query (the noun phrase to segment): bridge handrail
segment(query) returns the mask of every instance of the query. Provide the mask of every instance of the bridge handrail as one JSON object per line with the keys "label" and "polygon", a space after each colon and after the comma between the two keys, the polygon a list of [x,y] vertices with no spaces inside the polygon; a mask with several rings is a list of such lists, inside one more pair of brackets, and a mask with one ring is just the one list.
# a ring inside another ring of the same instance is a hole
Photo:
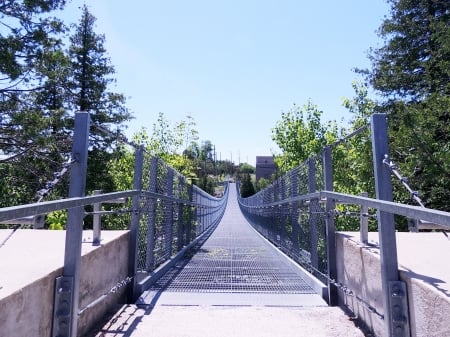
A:
{"label": "bridge handrail", "polygon": [[[336,263],[335,218],[339,215],[356,215],[339,212],[336,208],[336,204],[350,204],[361,205],[359,214],[360,220],[361,240],[363,244],[367,243],[367,235],[369,208],[377,210],[380,257],[382,298],[386,331],[387,335],[393,337],[392,331],[397,331],[396,336],[409,337],[408,303],[405,296],[392,297],[399,295],[397,289],[406,289],[406,284],[400,279],[398,263],[396,240],[396,223],[394,215],[398,215],[423,222],[430,222],[438,229],[450,230],[450,213],[443,211],[393,202],[391,170],[395,167],[389,159],[389,148],[387,115],[374,113],[371,117],[370,129],[375,193],[377,199],[343,193],[333,192],[333,160],[330,146],[326,147],[321,153],[308,159],[297,167],[278,178],[270,185],[253,196],[239,200],[243,212],[254,227],[299,263],[304,265],[314,274],[324,277],[324,282],[328,282],[329,303],[337,304],[337,267]],[[365,126],[350,135],[351,137],[365,130]],[[369,303],[361,301],[370,310],[374,307]],[[393,312],[398,312],[401,320],[393,316]],[[415,192],[408,188],[414,197]]]}
{"label": "bridge handrail", "polygon": [[90,205],[96,203],[104,203],[119,198],[125,198],[138,195],[142,192],[138,190],[129,190],[125,191],[122,191],[82,197],[76,197],[29,204],[0,208],[0,222],[29,216],[33,216],[41,214],[45,214],[50,212]]}
{"label": "bridge handrail", "polygon": [[428,221],[446,226],[450,229],[450,212],[447,212],[423,207],[387,201],[365,197],[346,194],[328,191],[323,191],[319,194],[324,197],[331,198],[338,202],[342,202],[358,204],[360,205],[378,209],[378,210],[411,218]]}
{"label": "bridge handrail", "polygon": [[239,198],[239,203],[244,207],[251,209],[261,209],[287,205],[294,202],[307,201],[314,199],[318,199],[325,202],[327,198],[333,199],[337,204],[341,202],[360,205],[399,215],[405,216],[409,218],[428,221],[450,228],[450,212],[443,211],[417,206],[404,204],[365,197],[342,193],[327,191],[321,191],[288,198],[278,201],[260,204],[252,204],[252,197],[246,198]]}

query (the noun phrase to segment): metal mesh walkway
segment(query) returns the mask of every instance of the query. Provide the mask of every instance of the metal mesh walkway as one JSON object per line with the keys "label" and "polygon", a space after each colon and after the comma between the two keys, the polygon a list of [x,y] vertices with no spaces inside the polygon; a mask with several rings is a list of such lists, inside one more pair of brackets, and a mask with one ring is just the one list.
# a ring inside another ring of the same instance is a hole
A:
{"label": "metal mesh walkway", "polygon": [[255,231],[242,215],[237,201],[235,184],[230,184],[230,191],[226,211],[219,225],[200,247],[196,250],[194,255],[183,260],[157,281],[150,290],[141,296],[141,300],[147,303],[163,293],[176,293],[179,299],[181,293],[198,294],[202,293],[255,294],[275,294],[279,295],[296,294],[315,294],[314,290],[301,276],[297,267]]}

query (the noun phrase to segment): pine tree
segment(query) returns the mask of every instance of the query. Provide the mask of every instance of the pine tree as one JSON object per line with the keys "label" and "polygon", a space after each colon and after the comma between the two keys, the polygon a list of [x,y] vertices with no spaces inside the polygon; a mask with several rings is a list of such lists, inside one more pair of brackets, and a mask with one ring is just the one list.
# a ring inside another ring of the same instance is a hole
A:
{"label": "pine tree", "polygon": [[255,194],[256,193],[255,188],[252,182],[251,183],[251,178],[250,174],[247,173],[243,175],[243,176],[240,188],[240,193],[242,198],[245,198]]}
{"label": "pine tree", "polygon": [[112,76],[116,73],[111,63],[104,46],[105,42],[105,36],[94,32],[96,18],[89,12],[87,6],[83,5],[81,18],[75,29],[74,33],[70,38],[69,56],[71,71],[69,86],[71,91],[70,106],[73,110],[85,111],[91,113],[91,121],[93,126],[90,130],[92,146],[88,167],[88,176],[87,189],[101,189],[107,191],[113,188],[112,178],[108,174],[105,164],[115,155],[110,151],[116,136],[107,134],[94,126],[106,124],[110,129],[114,128],[120,131],[124,129],[124,122],[129,121],[132,117],[125,105],[125,95],[109,91],[109,86],[116,81]]}
{"label": "pine tree", "polygon": [[450,171],[450,3],[446,0],[389,0],[391,7],[391,15],[383,23],[379,31],[379,36],[385,40],[385,46],[371,52],[372,69],[368,73],[368,80],[384,99],[378,110],[388,112],[390,116],[391,151],[393,160],[401,164],[401,170],[410,175],[410,184],[422,193],[423,199],[427,202],[427,206],[446,210],[450,210],[448,202]]}
{"label": "pine tree", "polygon": [[59,34],[65,29],[62,22],[53,17],[45,16],[50,12],[61,9],[65,6],[66,0],[12,0],[0,2],[0,22],[2,22],[2,29],[0,32],[0,92],[4,97],[25,90],[29,90],[39,85],[40,76],[35,71],[36,64],[46,52],[47,48],[60,44]]}
{"label": "pine tree", "polygon": [[[50,16],[51,12],[64,8],[65,1],[57,0],[32,0],[28,1],[3,1],[0,5],[0,19],[3,24],[0,33],[0,131],[0,153],[8,155],[0,160],[0,206],[7,206],[34,201],[37,190],[47,181],[54,178],[53,174],[57,165],[60,170],[60,157],[55,155],[58,151],[56,146],[50,144],[58,137],[49,133],[50,125],[61,118],[54,118],[51,110],[43,108],[43,102],[39,102],[51,77],[50,72],[45,70],[45,66],[57,54],[61,53],[62,44],[60,37],[65,28],[61,21]],[[60,126],[55,125],[55,129],[61,130]]]}

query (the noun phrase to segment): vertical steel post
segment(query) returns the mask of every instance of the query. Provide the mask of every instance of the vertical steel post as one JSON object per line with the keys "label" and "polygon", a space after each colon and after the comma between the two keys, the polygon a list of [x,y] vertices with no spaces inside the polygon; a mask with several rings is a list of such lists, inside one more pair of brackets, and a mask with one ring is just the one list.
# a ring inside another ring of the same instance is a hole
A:
{"label": "vertical steel post", "polygon": [[[290,206],[288,205],[281,205],[278,207],[279,211],[281,230],[280,234],[281,238],[281,245],[284,249],[286,245],[287,229],[287,223],[286,208]],[[282,177],[281,180],[280,200],[285,200],[286,196],[286,177]]]}
{"label": "vertical steel post", "polygon": [[[146,260],[145,265],[147,271],[153,271],[154,261],[155,235],[155,228],[157,200],[155,198],[151,197],[149,201],[148,215],[147,222],[147,236],[146,241],[147,245],[146,252]],[[149,192],[155,193],[157,189],[158,169],[158,164],[159,158],[155,156],[151,160],[149,176]]]}
{"label": "vertical steel post", "polygon": [[[335,200],[327,197],[326,204],[326,214],[325,221],[326,225],[327,267],[328,277],[332,280],[337,281],[337,273],[336,250],[335,228],[334,215],[333,213],[335,208]],[[332,156],[331,147],[326,147],[322,152],[324,188],[327,191],[333,191],[333,177]],[[336,286],[332,282],[328,281],[328,302],[330,306],[334,306],[338,304],[338,295]]]}
{"label": "vertical steel post", "polygon": [[[184,206],[183,202],[179,202],[181,203],[178,203],[178,235],[177,233],[178,238],[177,243],[178,243],[177,250],[179,251],[183,248],[184,244],[184,226],[185,228],[183,216],[184,218]],[[183,192],[185,188],[185,183],[184,179],[180,175],[179,180],[179,199],[183,199],[186,197],[185,196]]]}
{"label": "vertical steel post", "polygon": [[[173,229],[173,201],[169,200],[165,202],[167,206],[166,208],[167,216],[166,215],[165,234],[166,244],[164,257],[167,259],[172,255],[172,251]],[[169,169],[167,177],[167,195],[170,199],[173,195],[173,191],[174,173],[173,169]]]}
{"label": "vertical steel post", "polygon": [[[138,240],[140,216],[140,193],[133,196],[132,203],[132,213],[129,231],[130,231],[129,252],[129,259],[128,276],[133,279],[130,283],[128,290],[128,299],[129,303],[134,303],[137,298],[138,294],[136,294],[137,288],[137,281],[136,277],[137,273],[138,249]],[[144,156],[144,146],[140,145],[136,150],[135,155],[133,190],[142,191],[142,179]]]}
{"label": "vertical steel post", "polygon": [[[186,244],[190,243],[192,239],[192,235],[193,225],[195,223],[196,219],[196,211],[195,206],[189,205],[188,206],[188,216],[186,230]],[[188,198],[193,204],[194,202],[194,189],[192,184],[191,183],[188,187]]]}
{"label": "vertical steel post", "polygon": [[[310,226],[310,243],[311,263],[314,268],[318,269],[318,243],[317,220],[317,212],[319,207],[319,203],[317,199],[312,199],[309,206],[310,220],[309,222]],[[308,190],[310,194],[316,192],[317,185],[316,178],[316,164],[314,158],[310,158],[308,161]]]}
{"label": "vertical steel post", "polygon": [[[364,244],[368,244],[368,207],[364,205],[361,205],[360,214],[360,242]],[[368,197],[368,192],[362,192],[361,195],[363,197]]]}
{"label": "vertical steel post", "polygon": [[[381,265],[382,291],[385,323],[387,335],[391,337],[405,337],[410,335],[409,331],[408,312],[405,292],[398,289],[404,289],[404,283],[399,281],[394,214],[385,212],[377,211],[380,247]],[[371,126],[373,157],[376,189],[376,197],[381,200],[392,201],[392,192],[391,173],[389,167],[382,162],[389,153],[388,135],[387,128],[387,119],[385,114],[374,114],[371,118]]]}
{"label": "vertical steel post", "polygon": [[[291,216],[290,214],[292,225],[292,240],[294,252],[294,257],[299,257],[300,249],[299,235],[300,231],[299,224],[299,201],[293,201],[291,208]],[[292,178],[292,185],[291,194],[292,198],[297,197],[299,192],[298,175],[298,171],[294,170],[291,174]]]}
{"label": "vertical steel post", "polygon": [[[68,210],[68,216],[66,228],[65,250],[63,276],[56,279],[55,292],[55,303],[52,336],[57,337],[76,337],[78,317],[81,253],[84,207],[76,207]],[[90,117],[88,112],[76,112],[75,117],[72,153],[72,158],[76,161],[71,165],[70,175],[69,198],[78,197],[83,197],[85,194],[89,137]]]}
{"label": "vertical steel post", "polygon": [[[93,206],[93,213],[94,211],[93,218],[93,245],[100,245],[101,237],[101,214],[97,213],[101,211],[101,203],[94,203]],[[95,190],[93,195],[99,195],[103,192],[100,190]]]}

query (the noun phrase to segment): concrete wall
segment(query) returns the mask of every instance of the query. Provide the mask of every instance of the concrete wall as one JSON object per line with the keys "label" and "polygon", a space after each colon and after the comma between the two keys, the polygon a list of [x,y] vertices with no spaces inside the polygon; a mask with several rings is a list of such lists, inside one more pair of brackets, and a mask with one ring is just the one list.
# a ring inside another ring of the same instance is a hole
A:
{"label": "concrete wall", "polygon": [[[411,337],[434,337],[450,336],[450,324],[448,320],[450,316],[450,292],[448,291],[450,278],[450,271],[447,260],[439,249],[441,244],[446,253],[450,245],[441,233],[442,238],[436,236],[431,247],[426,247],[425,243],[431,237],[415,233],[403,233],[397,237],[398,257],[401,268],[400,277],[407,285],[411,333]],[[366,307],[358,298],[362,299],[375,309],[377,313],[384,314],[382,299],[379,250],[376,246],[370,247],[361,245],[358,240],[360,233],[338,233],[336,241],[336,252],[338,276],[338,281],[348,287],[352,292],[351,296],[343,290],[339,290],[339,305],[353,312],[376,336],[381,337],[387,336],[384,319]],[[408,264],[415,260],[414,267],[408,268]],[[377,239],[377,233],[370,233],[373,239]],[[436,265],[430,269],[430,264]],[[411,239],[415,244],[411,246]],[[432,271],[436,268],[436,273]]]}
{"label": "concrete wall", "polygon": [[[16,255],[10,255],[10,259],[16,262],[6,265],[0,261],[1,274],[0,283],[0,337],[23,336],[44,337],[51,336],[53,311],[55,278],[62,274],[63,249],[65,236],[63,231],[37,231],[29,230],[20,233],[8,242],[8,246],[0,254],[7,254],[9,249],[15,251]],[[95,247],[89,242],[83,243],[83,253],[81,263],[80,296],[80,309],[84,307],[108,291],[119,281],[127,277],[128,259],[128,248],[129,234],[125,231],[118,232],[104,232],[102,245]],[[109,308],[122,301],[125,287],[116,292],[94,307],[87,310],[79,317],[78,328],[78,335],[84,334],[97,321],[103,318]],[[55,263],[47,263],[56,260],[61,261],[60,266],[55,268]],[[20,256],[25,249],[27,255],[25,260]],[[33,238],[27,241],[27,237]]]}

